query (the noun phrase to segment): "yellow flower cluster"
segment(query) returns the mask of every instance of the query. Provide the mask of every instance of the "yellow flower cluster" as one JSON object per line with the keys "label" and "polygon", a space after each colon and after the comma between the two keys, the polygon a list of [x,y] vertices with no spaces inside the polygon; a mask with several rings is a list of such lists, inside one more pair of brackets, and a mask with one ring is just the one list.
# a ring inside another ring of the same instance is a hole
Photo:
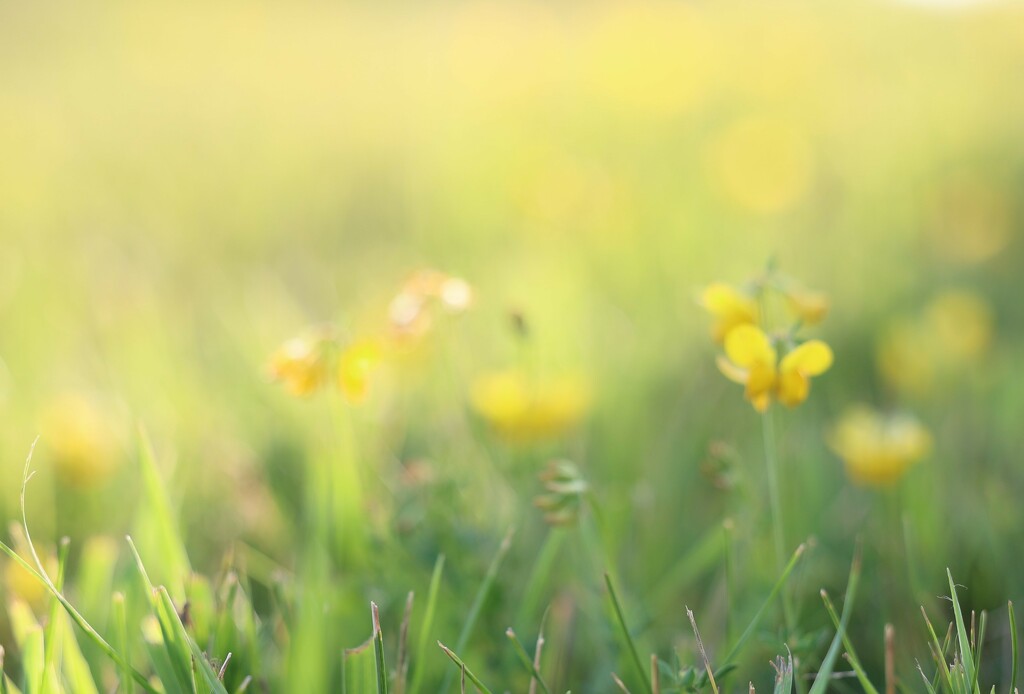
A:
{"label": "yellow flower cluster", "polygon": [[392,301],[388,311],[388,320],[392,330],[386,337],[372,337],[343,342],[327,330],[315,331],[289,339],[270,358],[269,370],[272,378],[280,383],[294,396],[305,397],[333,383],[350,403],[361,403],[368,397],[375,373],[384,362],[390,348],[410,337],[422,337],[431,327],[433,306],[439,306],[449,312],[460,313],[472,304],[473,292],[467,281],[433,270],[421,270],[412,275]]}
{"label": "yellow flower cluster", "polygon": [[856,406],[846,412],[828,435],[829,446],[844,462],[848,476],[856,483],[868,486],[888,486],[897,482],[912,465],[926,455],[931,449],[932,439],[928,431],[915,419],[907,415],[887,416],[864,406]]}
{"label": "yellow flower cluster", "polygon": [[[790,407],[802,404],[809,395],[811,377],[821,375],[831,367],[833,360],[832,350],[824,341],[813,339],[798,343],[794,336],[800,325],[821,323],[828,311],[828,300],[822,293],[808,290],[792,280],[773,273],[744,290],[724,283],[712,283],[701,294],[700,303],[714,318],[712,334],[716,341],[723,343],[725,355],[717,358],[718,369],[729,379],[745,387],[745,397],[758,412],[766,412],[773,400]],[[781,296],[788,312],[795,323],[780,335],[771,335],[762,327],[765,321],[763,306],[769,292]]]}

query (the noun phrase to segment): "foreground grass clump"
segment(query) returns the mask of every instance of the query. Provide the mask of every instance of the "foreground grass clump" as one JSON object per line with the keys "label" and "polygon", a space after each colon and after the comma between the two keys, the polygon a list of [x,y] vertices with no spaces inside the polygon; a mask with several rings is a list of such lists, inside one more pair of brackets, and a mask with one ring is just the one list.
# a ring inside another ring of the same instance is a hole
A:
{"label": "foreground grass clump", "polygon": [[[928,615],[937,607],[922,586],[914,529],[898,492],[933,445],[931,435],[918,420],[857,406],[830,428],[814,418],[818,394],[843,367],[843,353],[805,331],[823,329],[828,299],[771,266],[742,286],[715,283],[700,293],[699,303],[711,313],[719,371],[744,389],[718,409],[760,419],[761,447],[752,464],[727,440],[709,444],[703,484],[693,479],[673,492],[714,519],[698,531],[667,526],[641,499],[624,499],[620,468],[592,464],[601,454],[582,444],[600,436],[601,398],[584,377],[536,368],[536,338],[523,314],[513,313],[506,322],[516,353],[476,377],[459,373],[452,333],[487,301],[461,279],[433,271],[418,272],[404,284],[376,329],[351,334],[338,325],[321,326],[286,342],[270,359],[270,377],[304,414],[324,410],[327,422],[309,458],[296,459],[261,511],[282,510],[277,525],[291,529],[284,545],[236,538],[220,562],[202,564],[186,540],[165,472],[145,432],[138,435],[135,487],[141,490],[125,544],[60,542],[53,551],[32,541],[25,497],[32,474],[26,463],[20,501],[22,519],[3,548],[9,559],[7,609],[13,645],[4,662],[3,687],[20,692],[136,691],[159,692],[329,691],[413,694],[438,691],[625,692],[633,694],[754,690],[811,694],[860,688],[869,693],[924,686],[927,691],[973,694],[987,685],[1014,688],[1018,655],[1012,606],[997,649],[986,647],[988,612],[962,605],[950,571],[946,571],[953,612],[947,631],[935,631]],[[850,539],[831,536],[827,519],[808,512],[820,472],[785,455],[795,433],[814,450],[834,449],[851,481],[836,492],[837,505],[861,501],[837,518],[854,524]],[[441,447],[447,468],[386,446],[403,436],[412,450],[426,441]],[[414,369],[440,376],[448,389],[402,390],[395,384]],[[447,419],[429,419],[454,389],[463,400]],[[842,604],[834,604],[828,590],[843,592]]]}

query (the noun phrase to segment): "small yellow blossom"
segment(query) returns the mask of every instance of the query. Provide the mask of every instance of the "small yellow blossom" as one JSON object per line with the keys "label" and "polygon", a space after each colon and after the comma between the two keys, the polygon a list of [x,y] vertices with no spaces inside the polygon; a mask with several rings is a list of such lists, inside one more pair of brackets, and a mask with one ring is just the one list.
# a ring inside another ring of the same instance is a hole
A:
{"label": "small yellow blossom", "polygon": [[995,335],[993,311],[987,301],[981,296],[968,290],[954,289],[939,293],[918,317],[905,317],[892,322],[879,338],[876,355],[879,371],[889,384],[898,390],[920,396],[927,395],[946,378],[954,375],[970,364],[984,357],[991,347]]}
{"label": "small yellow blossom", "polygon": [[340,354],[338,368],[338,387],[346,398],[353,403],[359,403],[364,401],[368,395],[373,373],[380,364],[382,357],[380,345],[376,341],[370,340],[364,340],[353,343]]}
{"label": "small yellow blossom", "polygon": [[471,403],[475,409],[498,434],[512,441],[525,442],[556,437],[579,423],[588,411],[591,399],[589,389],[583,380],[575,377],[563,377],[550,380],[537,380],[529,378],[520,370],[507,370],[481,376],[472,384]]}
{"label": "small yellow blossom", "polygon": [[726,357],[719,357],[717,361],[718,367],[727,378],[745,386],[745,397],[758,412],[765,412],[774,398],[790,408],[800,404],[809,396],[810,378],[824,373],[831,367],[833,360],[832,350],[822,340],[809,340],[793,348],[779,362],[778,353],[769,336],[761,329],[753,325],[741,325],[729,332],[725,339]]}
{"label": "small yellow blossom", "polygon": [[113,473],[121,459],[115,429],[110,419],[97,403],[84,395],[68,393],[55,398],[42,412],[40,425],[46,447],[53,457],[56,473],[61,480],[76,487],[88,487],[103,482]]}
{"label": "small yellow blossom", "polygon": [[699,303],[716,319],[711,330],[715,341],[722,342],[730,331],[737,326],[756,323],[758,319],[757,303],[753,297],[726,283],[718,282],[710,284],[700,294]]}
{"label": "small yellow blossom", "polygon": [[802,323],[809,325],[816,325],[822,322],[828,313],[830,304],[826,294],[819,292],[800,288],[787,290],[785,296],[789,307]]}
{"label": "small yellow blossom", "polygon": [[857,406],[847,411],[828,435],[829,446],[843,460],[847,474],[851,480],[858,484],[880,487],[894,484],[902,477],[910,466],[925,456],[931,450],[932,438],[928,431],[915,419],[907,415],[887,416],[864,406]]}
{"label": "small yellow blossom", "polygon": [[308,396],[325,384],[328,374],[326,348],[326,340],[319,336],[300,336],[288,340],[272,355],[270,363],[270,372],[273,379],[281,382],[290,393],[296,396]]}

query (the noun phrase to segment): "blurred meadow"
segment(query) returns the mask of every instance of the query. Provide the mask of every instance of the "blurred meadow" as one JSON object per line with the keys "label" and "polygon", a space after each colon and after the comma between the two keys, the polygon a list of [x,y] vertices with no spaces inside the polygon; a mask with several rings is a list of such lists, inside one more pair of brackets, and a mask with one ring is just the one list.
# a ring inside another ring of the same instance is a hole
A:
{"label": "blurred meadow", "polygon": [[[878,1],[264,3],[0,3],[0,538],[29,560],[19,501],[26,457],[38,433],[25,509],[41,565],[100,640],[78,629],[41,582],[9,556],[0,557],[0,692],[221,691],[339,691],[456,692],[461,672],[433,642],[440,640],[492,691],[536,691],[506,628],[512,627],[531,658],[543,622],[542,691],[601,693],[659,691],[648,669],[650,653],[664,661],[660,691],[771,690],[774,656],[794,656],[796,691],[867,691],[872,685],[827,673],[860,669],[879,690],[927,691],[916,662],[939,691],[1011,691],[1018,658],[1006,601],[1024,599],[1024,467],[1020,464],[1024,338],[1024,4],[992,1],[953,7]],[[949,568],[972,634],[988,621],[984,640],[934,659],[923,604],[941,641],[953,616]],[[756,333],[740,346],[733,324],[761,324],[772,338],[770,407],[755,411]],[[859,550],[859,590],[838,631],[857,665],[829,653],[836,629],[818,593],[825,588],[839,609]],[[830,354],[815,367],[787,372],[786,358],[805,337]],[[386,676],[377,682],[371,637],[370,600],[379,605]],[[718,682],[710,682],[686,608],[692,609]],[[796,567],[773,593],[787,559],[804,542]],[[135,568],[128,533],[149,576]]]}

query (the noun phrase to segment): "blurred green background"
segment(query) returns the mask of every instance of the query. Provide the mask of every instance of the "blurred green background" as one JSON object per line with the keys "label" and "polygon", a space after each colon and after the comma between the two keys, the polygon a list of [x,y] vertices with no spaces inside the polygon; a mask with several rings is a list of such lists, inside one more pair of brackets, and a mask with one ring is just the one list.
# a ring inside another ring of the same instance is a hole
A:
{"label": "blurred green background", "polygon": [[[864,536],[867,583],[853,629],[868,645],[861,658],[879,668],[882,621],[923,644],[916,604],[942,594],[946,565],[966,587],[966,607],[994,608],[1021,597],[1024,471],[1019,460],[1024,403],[1021,284],[1024,171],[1024,8],[994,1],[954,10],[879,2],[642,2],[614,3],[3,3],[0,7],[0,492],[2,518],[15,519],[22,466],[33,437],[41,433],[29,514],[37,538],[122,536],[139,510],[133,432],[142,423],[153,439],[195,568],[213,573],[227,550],[243,546],[286,568],[303,554],[304,488],[312,461],[332,459],[338,417],[353,419],[371,558],[333,567],[341,583],[398,614],[406,589],[424,591],[437,552],[450,559],[439,638],[453,640],[474,588],[508,525],[520,526],[473,652],[485,673],[514,672],[501,637],[547,530],[530,500],[542,489],[535,476],[550,457],[568,457],[580,465],[599,502],[603,552],[620,574],[650,647],[687,642],[684,601],[696,609],[709,642],[724,638],[730,601],[755,607],[773,581],[757,417],[715,368],[707,318],[694,301],[701,285],[756,276],[769,260],[831,297],[832,313],[820,332],[837,353],[834,370],[817,380],[809,404],[778,416],[789,540],[817,539],[795,583],[806,624],[824,627],[817,588],[841,591],[856,535]],[[268,357],[286,339],[325,322],[354,338],[385,330],[388,303],[410,273],[426,266],[453,273],[472,284],[476,304],[465,315],[440,324],[416,354],[386,372],[362,406],[350,407],[325,395],[296,400],[267,378]],[[474,377],[525,362],[543,374],[584,373],[593,392],[592,406],[580,429],[535,445],[510,445],[492,434],[467,403]],[[880,493],[850,485],[822,435],[843,409],[856,402],[914,411],[936,437],[933,453],[896,490]],[[587,630],[595,621],[599,569],[566,559],[543,598],[582,603],[582,620],[561,622],[577,649],[552,678],[563,690],[608,691],[607,632]],[[662,584],[688,552],[727,518],[735,518],[741,591],[727,599],[721,561]],[[362,596],[339,638],[348,647],[366,639]],[[884,547],[896,524],[908,534],[908,569]],[[949,291],[971,296],[969,315],[941,313]],[[516,338],[509,312],[523,317],[529,337]],[[540,613],[516,628],[534,632]]]}

